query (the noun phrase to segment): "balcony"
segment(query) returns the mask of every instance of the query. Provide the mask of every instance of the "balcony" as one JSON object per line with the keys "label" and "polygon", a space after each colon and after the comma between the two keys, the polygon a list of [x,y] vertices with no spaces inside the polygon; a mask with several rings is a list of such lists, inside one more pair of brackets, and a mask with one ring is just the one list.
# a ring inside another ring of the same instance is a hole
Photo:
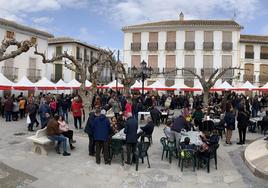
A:
{"label": "balcony", "polygon": [[36,82],[41,79],[41,69],[38,69],[30,68],[28,69],[27,70],[27,76],[30,81],[35,82]]}
{"label": "balcony", "polygon": [[176,42],[167,42],[166,41],[165,46],[166,51],[175,51],[176,49]]}
{"label": "balcony", "polygon": [[134,51],[140,51],[141,49],[141,43],[131,43],[131,50]]}
{"label": "balcony", "polygon": [[158,51],[158,42],[149,42],[148,45],[148,51]]}
{"label": "balcony", "polygon": [[159,72],[160,72],[158,67],[149,67],[152,68],[152,74],[159,74]]}
{"label": "balcony", "polygon": [[76,59],[79,61],[83,60],[82,59],[82,53],[76,53]]}
{"label": "balcony", "polygon": [[260,59],[268,59],[268,53],[260,53]]}
{"label": "balcony", "polygon": [[163,68],[163,73],[167,76],[176,76],[177,74],[177,70],[174,66],[173,68]]}
{"label": "balcony", "polygon": [[84,56],[84,60],[85,62],[89,62],[89,55],[85,55],[87,56]]}
{"label": "balcony", "polygon": [[255,81],[255,75],[251,74],[253,75],[248,74],[244,74],[243,77],[244,82],[248,81],[252,83],[256,82]]}
{"label": "balcony", "polygon": [[184,42],[184,49],[190,51],[196,50],[195,49],[195,42],[194,41],[192,42]]}
{"label": "balcony", "polygon": [[[195,73],[196,73],[196,68],[186,67],[184,68],[187,70],[182,70],[182,73],[183,77],[190,78],[194,78],[195,77],[192,73],[188,72],[191,71]],[[187,71],[188,70],[190,71]]]}
{"label": "balcony", "polygon": [[16,67],[11,67],[3,66],[2,69],[2,74],[7,78],[12,81],[15,81],[18,77],[18,68]]}
{"label": "balcony", "polygon": [[203,50],[206,51],[212,51],[214,48],[214,42],[203,42]]}
{"label": "balcony", "polygon": [[254,52],[245,52],[245,59],[254,59]]}
{"label": "balcony", "polygon": [[268,81],[268,75],[259,75],[259,79],[260,85],[263,85],[267,83]]}
{"label": "balcony", "polygon": [[[234,77],[234,70],[230,69],[231,70],[227,70],[227,71],[222,77],[222,79],[229,79]],[[220,69],[219,73],[220,73],[225,70],[225,68],[221,68],[223,69]]]}
{"label": "balcony", "polygon": [[231,42],[222,42],[222,50],[225,51],[232,51],[233,49],[233,43]]}

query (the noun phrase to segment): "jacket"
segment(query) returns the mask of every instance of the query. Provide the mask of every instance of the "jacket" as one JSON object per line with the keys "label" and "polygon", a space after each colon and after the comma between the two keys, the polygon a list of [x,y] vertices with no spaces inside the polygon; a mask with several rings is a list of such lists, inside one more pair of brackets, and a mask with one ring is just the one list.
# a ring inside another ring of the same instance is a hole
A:
{"label": "jacket", "polygon": [[142,131],[147,135],[151,135],[153,133],[154,127],[154,123],[151,121],[149,122],[143,127],[141,127]]}
{"label": "jacket", "polygon": [[181,115],[175,119],[171,127],[171,131],[172,130],[176,132],[179,132],[180,134],[181,130],[181,129],[185,129],[187,125],[186,119]]}
{"label": "jacket", "polygon": [[226,112],[224,118],[224,120],[226,124],[226,128],[230,130],[235,130],[235,117],[234,113],[230,112]]}
{"label": "jacket", "polygon": [[82,115],[82,111],[83,107],[82,103],[74,101],[73,100],[71,108],[72,110],[73,116],[76,117],[81,117]]}
{"label": "jacket", "polygon": [[38,112],[39,112],[41,118],[46,118],[46,113],[52,114],[51,113],[51,111],[49,105],[45,103],[41,104]]}
{"label": "jacket", "polygon": [[133,117],[129,117],[126,122],[125,125],[124,133],[126,134],[126,143],[137,143],[137,135],[138,125],[138,121]]}
{"label": "jacket", "polygon": [[58,121],[57,121],[53,118],[49,120],[47,124],[47,134],[48,136],[59,135],[60,133],[59,125]]}
{"label": "jacket", "polygon": [[93,136],[92,129],[92,124],[95,117],[96,117],[94,112],[90,112],[89,115],[87,122],[85,127],[84,132],[91,136]]}
{"label": "jacket", "polygon": [[247,112],[239,111],[238,114],[237,119],[238,123],[237,125],[238,129],[246,129],[249,124],[249,114],[245,113]]}
{"label": "jacket", "polygon": [[92,122],[92,130],[93,136],[95,141],[108,141],[110,132],[111,132],[111,128],[110,123],[108,119],[105,115],[101,114],[101,115],[95,117],[93,121]]}

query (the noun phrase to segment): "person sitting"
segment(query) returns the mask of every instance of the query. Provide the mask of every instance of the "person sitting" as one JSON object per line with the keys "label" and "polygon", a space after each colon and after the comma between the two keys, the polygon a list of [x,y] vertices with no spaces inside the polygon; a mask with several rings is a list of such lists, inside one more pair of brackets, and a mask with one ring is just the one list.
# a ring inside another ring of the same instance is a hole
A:
{"label": "person sitting", "polygon": [[169,142],[174,142],[175,138],[175,134],[174,133],[171,129],[172,122],[173,121],[169,120],[166,122],[166,126],[163,130],[165,135]]}
{"label": "person sitting", "polygon": [[150,117],[147,118],[147,123],[144,127],[140,127],[140,129],[143,131],[139,133],[138,134],[138,139],[142,134],[143,136],[148,135],[152,135],[154,128],[155,125]]}
{"label": "person sitting", "polygon": [[58,119],[59,127],[61,134],[68,138],[69,140],[70,149],[72,150],[76,148],[71,144],[76,142],[75,141],[74,139],[73,141],[73,131],[71,130],[69,130],[69,128],[64,119],[63,116],[59,116],[59,121]]}
{"label": "person sitting", "polygon": [[56,151],[59,155],[60,153],[60,147],[59,149],[61,142],[63,146],[63,156],[67,156],[71,155],[71,154],[67,152],[67,141],[66,137],[61,134],[59,127],[59,122],[58,124],[59,116],[57,115],[55,115],[54,118],[52,118],[48,121],[47,126],[47,134],[49,139],[53,141],[58,141],[56,148]]}
{"label": "person sitting", "polygon": [[111,123],[111,129],[112,127],[111,134],[112,136],[119,132],[120,131],[118,127],[116,116],[114,116],[113,118],[112,116]]}
{"label": "person sitting", "polygon": [[184,141],[180,143],[181,149],[184,150],[182,149],[187,149],[196,150],[196,146],[194,144],[190,144],[190,138],[189,137],[185,137]]}
{"label": "person sitting", "polygon": [[169,109],[168,108],[164,108],[160,110],[161,112],[161,122],[163,123],[167,123],[168,118],[169,114]]}

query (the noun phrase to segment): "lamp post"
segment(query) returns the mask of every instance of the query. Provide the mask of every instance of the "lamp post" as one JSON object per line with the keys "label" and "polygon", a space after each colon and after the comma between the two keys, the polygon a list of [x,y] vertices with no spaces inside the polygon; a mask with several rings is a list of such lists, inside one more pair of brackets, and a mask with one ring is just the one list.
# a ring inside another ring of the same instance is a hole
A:
{"label": "lamp post", "polygon": [[151,67],[147,67],[147,63],[143,60],[140,64],[140,70],[135,67],[135,66],[131,68],[133,76],[133,77],[138,79],[142,81],[142,95],[144,95],[144,83],[146,79],[151,77],[153,71]]}

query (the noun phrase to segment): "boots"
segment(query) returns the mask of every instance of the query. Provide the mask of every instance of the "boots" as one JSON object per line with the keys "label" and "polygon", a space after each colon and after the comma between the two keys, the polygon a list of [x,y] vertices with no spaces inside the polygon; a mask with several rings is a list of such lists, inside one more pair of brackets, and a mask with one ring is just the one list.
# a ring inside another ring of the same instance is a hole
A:
{"label": "boots", "polygon": [[72,150],[76,148],[71,144],[70,143],[70,149]]}
{"label": "boots", "polygon": [[55,151],[56,149],[56,153],[61,154],[59,146],[56,146]]}
{"label": "boots", "polygon": [[65,151],[64,150],[63,156],[70,156],[71,154]]}

